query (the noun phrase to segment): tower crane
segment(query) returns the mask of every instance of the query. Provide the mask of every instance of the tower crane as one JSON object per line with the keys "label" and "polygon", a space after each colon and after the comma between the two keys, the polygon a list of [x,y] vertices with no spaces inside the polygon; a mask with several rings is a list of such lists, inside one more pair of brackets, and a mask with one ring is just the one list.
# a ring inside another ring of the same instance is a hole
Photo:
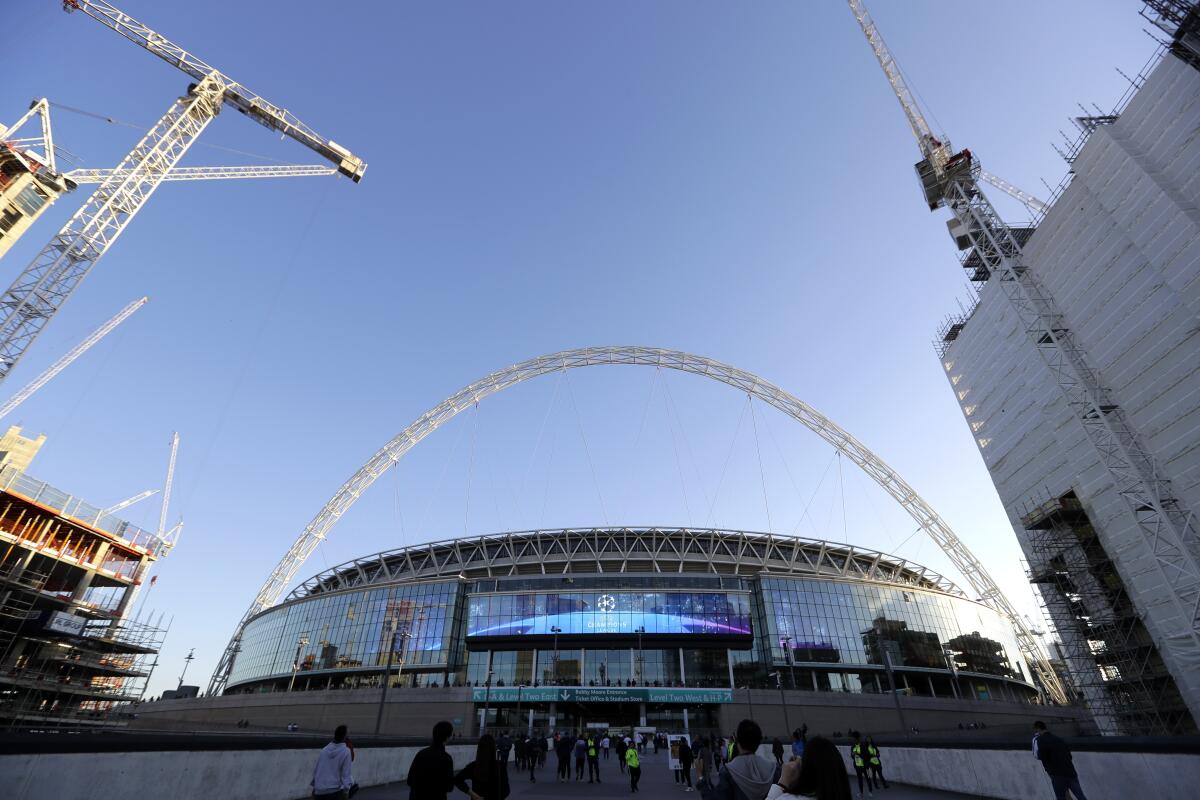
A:
{"label": "tower crane", "polygon": [[[51,104],[45,97],[31,104],[30,109],[11,127],[0,126],[0,258],[42,213],[63,194],[73,191],[81,184],[100,184],[113,177],[128,178],[131,170],[77,168],[61,174],[57,171],[56,154],[49,111]],[[162,175],[162,181],[181,181],[330,176],[337,173],[337,168],[323,165],[286,165],[177,167]],[[40,135],[17,138],[14,134],[36,117],[40,123]]]}
{"label": "tower crane", "polygon": [[173,101],[167,111],[0,297],[0,380],[4,379],[47,324],[201,134],[224,106],[228,104],[258,123],[304,145],[334,165],[338,172],[358,182],[365,172],[366,163],[343,146],[318,134],[287,110],[268,101],[157,32],[103,0],[64,0],[64,10],[81,12],[183,71],[195,80],[185,95]]}
{"label": "tower crane", "polygon": [[130,303],[34,379],[0,407],[0,418],[5,417],[80,356],[101,340],[139,309],[148,301],[149,297],[143,297]]}
{"label": "tower crane", "polygon": [[159,489],[149,489],[107,508],[103,509],[103,514],[114,514],[151,496],[158,493]]}
{"label": "tower crane", "polygon": [[[995,280],[1082,427],[1128,509],[1130,517],[1152,556],[1166,590],[1163,603],[1173,606],[1159,646],[1169,649],[1189,668],[1200,669],[1200,521],[1177,496],[1124,411],[1079,343],[1057,303],[1028,264],[1017,236],[1004,224],[980,187],[981,170],[970,150],[954,151],[948,141],[933,134],[862,0],[847,0],[899,102],[918,145],[922,159],[915,166],[929,210],[947,207],[953,213],[947,227],[959,250],[971,248]],[[1067,702],[1067,693],[1037,644],[1033,634],[977,561],[959,556],[954,563],[983,598],[1002,608],[1017,632],[1020,648],[1055,702]]]}
{"label": "tower crane", "polygon": [[167,532],[166,527],[171,494],[180,438],[178,432],[174,432],[172,436],[168,466],[163,488],[158,534],[159,538],[164,538]]}
{"label": "tower crane", "polygon": [[1004,179],[980,168],[979,173],[979,179],[999,189],[1020,202],[1035,213],[1044,213],[1048,208],[1047,204],[1032,194],[1021,189]]}
{"label": "tower crane", "polygon": [[[337,174],[337,168],[317,165],[278,165],[250,166],[222,166],[176,167],[162,177],[163,182],[184,181],[270,178],[294,177],[316,177]],[[122,171],[115,169],[75,169],[64,173],[64,177],[76,184],[98,184],[115,177],[128,177],[128,170]]]}

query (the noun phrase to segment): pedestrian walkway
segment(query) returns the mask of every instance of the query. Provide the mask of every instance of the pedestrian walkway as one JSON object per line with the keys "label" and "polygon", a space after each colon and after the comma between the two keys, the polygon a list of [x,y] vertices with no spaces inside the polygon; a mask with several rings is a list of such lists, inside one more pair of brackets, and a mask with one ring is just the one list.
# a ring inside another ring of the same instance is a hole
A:
{"label": "pedestrian walkway", "polygon": [[[601,783],[588,785],[587,780],[562,783],[557,781],[555,769],[556,758],[551,754],[545,766],[536,772],[537,782],[531,784],[527,772],[518,772],[510,766],[511,800],[548,800],[552,798],[570,798],[574,800],[600,800],[631,797],[627,775],[621,772],[614,755],[608,760],[600,759]],[[674,781],[674,773],[669,769],[666,750],[656,754],[649,750],[642,758],[642,775],[639,794],[657,800],[665,800],[673,792],[679,795],[678,800],[699,800],[699,792],[688,793]],[[975,796],[893,784],[890,788],[874,792],[875,800],[969,800]],[[407,800],[408,788],[401,782],[362,790],[356,796],[356,800]],[[456,789],[448,800],[466,800],[466,795]],[[852,789],[858,789],[851,774]]]}

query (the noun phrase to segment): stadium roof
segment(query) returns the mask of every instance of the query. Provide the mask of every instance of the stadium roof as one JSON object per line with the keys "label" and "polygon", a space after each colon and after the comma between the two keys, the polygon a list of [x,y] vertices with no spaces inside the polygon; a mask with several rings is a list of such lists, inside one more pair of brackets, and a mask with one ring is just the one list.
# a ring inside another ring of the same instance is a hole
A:
{"label": "stadium roof", "polygon": [[284,602],[320,594],[396,582],[445,578],[473,579],[539,575],[656,574],[817,577],[846,579],[943,592],[965,597],[959,586],[923,566],[857,546],[783,535],[708,528],[630,527],[602,527],[528,530],[446,540],[385,551],[343,563],[315,575],[294,588]]}

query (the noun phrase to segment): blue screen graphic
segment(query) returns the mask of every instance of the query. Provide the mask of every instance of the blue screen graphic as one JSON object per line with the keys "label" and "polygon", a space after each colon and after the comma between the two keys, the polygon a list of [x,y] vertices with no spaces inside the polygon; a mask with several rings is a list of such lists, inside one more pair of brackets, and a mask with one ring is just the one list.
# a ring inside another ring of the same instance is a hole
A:
{"label": "blue screen graphic", "polygon": [[541,593],[473,596],[469,599],[467,629],[468,637],[509,637],[531,635],[552,635],[556,627],[561,634],[632,635],[641,627],[646,635],[679,634],[710,634],[747,637],[752,634],[748,596],[728,593],[615,592]]}

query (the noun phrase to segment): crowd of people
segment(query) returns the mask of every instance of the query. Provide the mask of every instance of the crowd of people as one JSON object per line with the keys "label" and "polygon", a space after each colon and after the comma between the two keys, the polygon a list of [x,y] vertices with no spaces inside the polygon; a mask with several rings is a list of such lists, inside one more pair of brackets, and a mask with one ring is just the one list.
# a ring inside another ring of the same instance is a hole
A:
{"label": "crowd of people", "polygon": [[[852,800],[851,777],[841,753],[831,740],[821,736],[808,737],[806,726],[794,731],[788,751],[778,737],[771,742],[772,759],[758,755],[765,740],[759,724],[743,719],[730,739],[718,736],[680,737],[671,742],[662,734],[615,735],[601,731],[556,733],[510,737],[506,730],[498,738],[486,733],[479,738],[474,759],[457,771],[446,747],[454,727],[444,720],[433,727],[431,744],[417,753],[408,772],[409,800],[445,800],[456,787],[471,800],[506,800],[511,792],[508,769],[510,755],[515,768],[533,783],[552,752],[557,759],[556,772],[558,782],[582,782],[586,771],[588,783],[601,783],[601,763],[615,757],[620,773],[628,778],[630,793],[639,793],[642,756],[652,747],[654,752],[671,747],[676,784],[688,792],[699,790],[702,800]],[[358,789],[351,775],[354,749],[343,724],[318,756],[311,783],[312,796],[318,800],[349,800]],[[1064,800],[1069,792],[1078,800],[1085,800],[1068,745],[1039,722],[1034,724],[1033,753],[1048,774],[1057,800]],[[852,730],[849,752],[858,786],[857,798],[873,797],[876,790],[890,788],[883,772],[881,751],[872,738]]]}

